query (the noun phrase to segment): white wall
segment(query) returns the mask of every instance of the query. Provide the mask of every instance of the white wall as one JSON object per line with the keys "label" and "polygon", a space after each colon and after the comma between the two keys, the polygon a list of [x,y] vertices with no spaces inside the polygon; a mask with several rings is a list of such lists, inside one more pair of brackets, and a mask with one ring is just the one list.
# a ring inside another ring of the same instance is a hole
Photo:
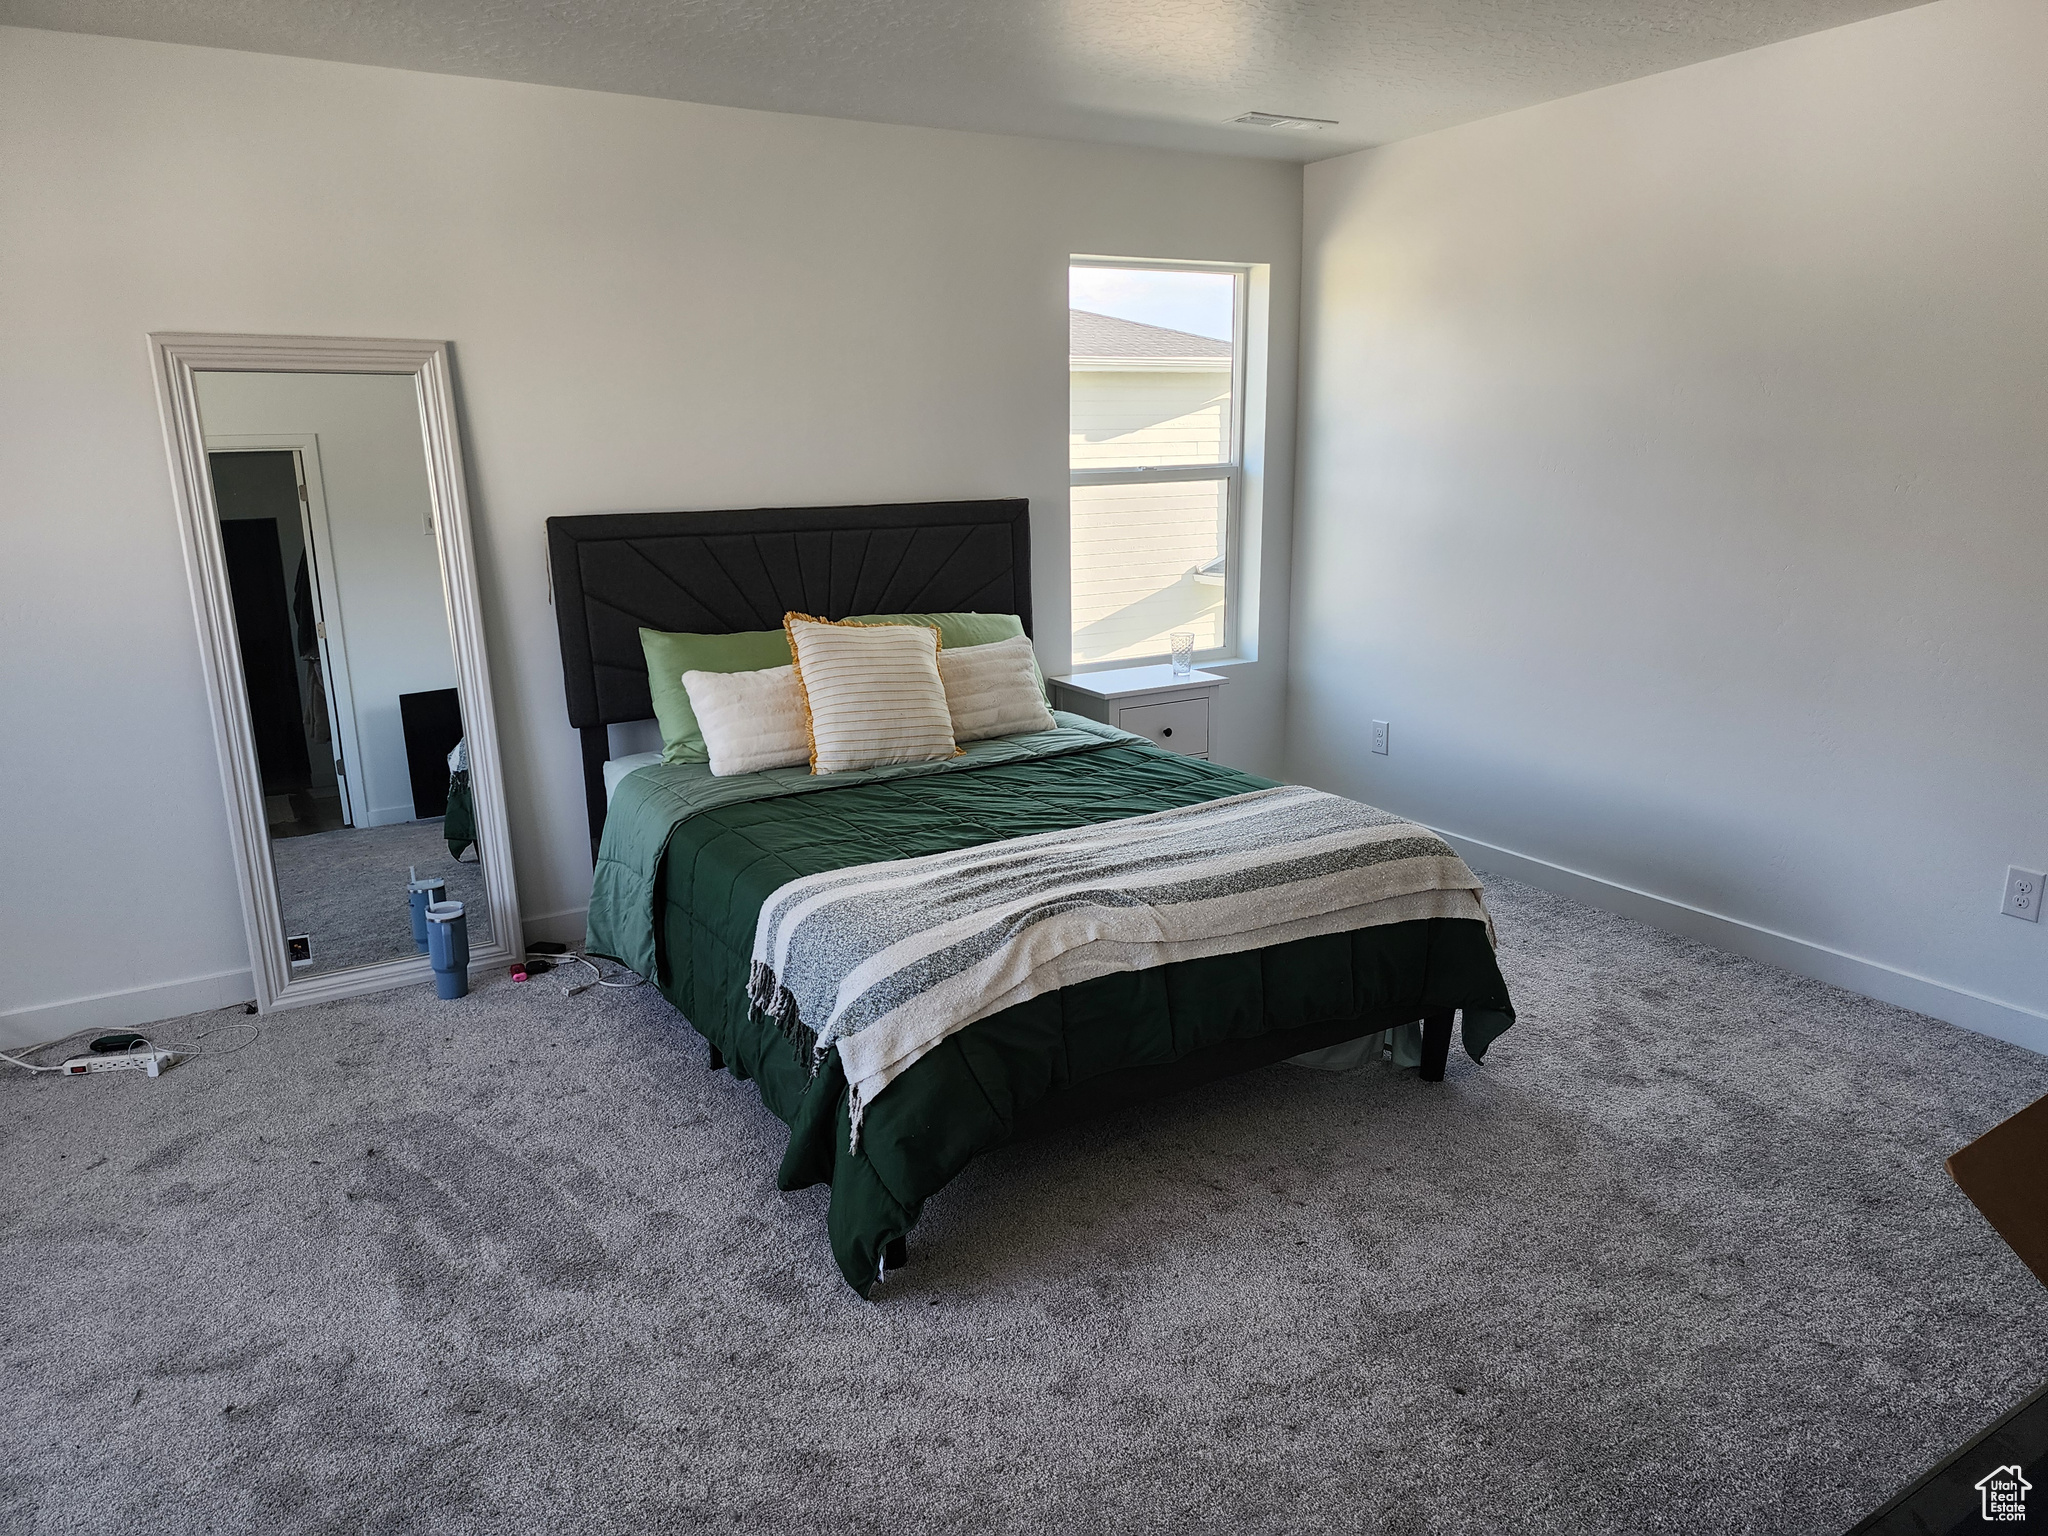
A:
{"label": "white wall", "polygon": [[[1272,264],[1271,420],[1276,441],[1291,442],[1301,182],[1295,166],[765,114],[547,88],[18,29],[0,31],[0,452],[6,473],[0,596],[0,910],[10,955],[0,972],[0,1033],[18,1039],[248,996],[244,940],[144,338],[153,329],[443,338],[453,341],[523,909],[543,923],[580,924],[589,866],[577,743],[565,717],[541,523],[551,513],[1025,494],[1032,499],[1037,632],[1049,671],[1066,661],[1067,258],[1075,252]],[[1264,466],[1269,527],[1259,591],[1262,648],[1219,705],[1218,753],[1253,767],[1278,763],[1291,467],[1283,453]]]}
{"label": "white wall", "polygon": [[203,430],[212,435],[315,435],[340,613],[327,613],[331,650],[336,640],[346,666],[361,758],[349,771],[362,773],[370,827],[415,819],[399,695],[457,686],[431,515],[431,496],[415,383],[407,376],[212,372],[199,375],[197,389]]}
{"label": "white wall", "polygon": [[[1289,730],[1294,771],[1560,870],[1483,852],[1478,862],[1541,877],[1726,943],[2048,1050],[2048,930],[1997,914],[2005,866],[2048,867],[2048,10],[2038,0],[1947,1],[1311,167],[1306,182],[1304,399]],[[1368,754],[1371,719],[1393,722],[1391,755]]]}

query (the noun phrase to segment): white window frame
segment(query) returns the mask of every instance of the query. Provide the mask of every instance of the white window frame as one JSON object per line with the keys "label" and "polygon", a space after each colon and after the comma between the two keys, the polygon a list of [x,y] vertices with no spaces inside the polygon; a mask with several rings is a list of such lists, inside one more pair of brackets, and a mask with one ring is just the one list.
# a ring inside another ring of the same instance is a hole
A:
{"label": "white window frame", "polygon": [[[1215,464],[1070,471],[1070,487],[1223,480],[1225,484],[1224,595],[1225,614],[1221,643],[1195,652],[1195,660],[1213,662],[1238,657],[1243,536],[1247,341],[1253,267],[1249,264],[1148,258],[1116,258],[1070,255],[1068,269],[1080,268],[1225,273],[1234,276],[1228,459]],[[1073,664],[1076,673],[1127,668],[1168,659],[1169,650],[1152,654]],[[1073,576],[1071,562],[1067,573],[1070,604]],[[1071,363],[1069,381],[1071,419]]]}

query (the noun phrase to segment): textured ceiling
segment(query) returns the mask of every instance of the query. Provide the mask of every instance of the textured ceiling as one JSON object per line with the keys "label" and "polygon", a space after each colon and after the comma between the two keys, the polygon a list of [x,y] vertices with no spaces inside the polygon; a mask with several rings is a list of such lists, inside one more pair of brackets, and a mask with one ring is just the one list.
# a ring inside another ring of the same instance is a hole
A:
{"label": "textured ceiling", "polygon": [[[1381,143],[1920,4],[1921,0],[0,0],[0,22],[825,116],[1307,160]],[[1247,109],[1339,120],[1340,127],[1310,134],[1224,125]]]}

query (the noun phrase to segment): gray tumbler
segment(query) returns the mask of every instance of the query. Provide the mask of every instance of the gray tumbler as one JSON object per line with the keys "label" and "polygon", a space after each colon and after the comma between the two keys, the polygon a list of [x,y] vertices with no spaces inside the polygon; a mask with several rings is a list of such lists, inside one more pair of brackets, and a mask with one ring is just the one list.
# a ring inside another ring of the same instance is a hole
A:
{"label": "gray tumbler", "polygon": [[428,951],[434,973],[438,998],[446,1000],[464,997],[468,989],[467,973],[469,958],[464,904],[444,901],[431,904],[426,908],[425,919],[428,931]]}
{"label": "gray tumbler", "polygon": [[425,912],[429,905],[445,900],[445,881],[439,877],[418,878],[415,867],[410,872],[413,877],[407,886],[413,939],[418,952],[425,953],[429,951],[429,937]]}

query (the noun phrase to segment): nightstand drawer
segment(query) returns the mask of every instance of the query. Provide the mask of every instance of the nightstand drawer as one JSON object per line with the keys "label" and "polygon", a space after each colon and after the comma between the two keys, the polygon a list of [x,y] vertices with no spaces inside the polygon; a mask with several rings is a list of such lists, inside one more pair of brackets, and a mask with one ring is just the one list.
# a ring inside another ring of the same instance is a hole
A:
{"label": "nightstand drawer", "polygon": [[1202,756],[1209,751],[1209,704],[1206,698],[1120,708],[1117,723],[1124,730],[1144,736],[1165,749],[1189,755]]}

